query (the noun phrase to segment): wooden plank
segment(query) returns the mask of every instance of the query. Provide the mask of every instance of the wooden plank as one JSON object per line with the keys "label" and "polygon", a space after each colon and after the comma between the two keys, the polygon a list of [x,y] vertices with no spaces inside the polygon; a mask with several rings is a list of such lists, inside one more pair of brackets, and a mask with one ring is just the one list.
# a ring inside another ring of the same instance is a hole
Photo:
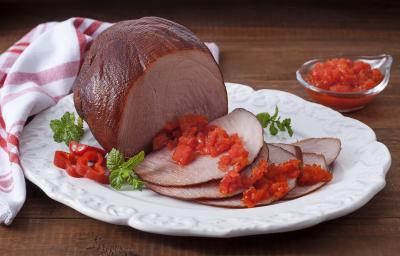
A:
{"label": "wooden plank", "polygon": [[305,230],[281,234],[263,235],[240,238],[226,239],[194,238],[186,237],[174,237],[150,234],[124,227],[107,224],[88,219],[81,220],[69,219],[17,219],[11,228],[0,227],[0,232],[7,235],[0,235],[0,245],[7,245],[2,247],[2,255],[41,255],[45,252],[50,255],[161,255],[165,256],[196,255],[258,255],[273,254],[298,255],[323,254],[330,253],[340,255],[387,255],[400,249],[400,218],[373,218],[371,219],[341,219],[328,222]]}

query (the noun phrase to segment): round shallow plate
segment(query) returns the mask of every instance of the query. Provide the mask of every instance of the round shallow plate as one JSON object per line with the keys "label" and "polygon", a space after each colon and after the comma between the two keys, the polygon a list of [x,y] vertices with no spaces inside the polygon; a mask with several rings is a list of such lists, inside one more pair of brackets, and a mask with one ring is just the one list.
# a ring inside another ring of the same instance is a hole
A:
{"label": "round shallow plate", "polygon": [[[219,208],[181,201],[162,196],[148,190],[140,191],[117,191],[84,178],[71,178],[64,171],[54,167],[52,163],[54,152],[58,150],[67,150],[66,145],[54,143],[49,125],[50,120],[58,118],[66,111],[75,111],[71,94],[64,98],[55,106],[37,115],[24,130],[21,139],[21,162],[27,178],[38,186],[50,197],[92,218],[111,223],[130,226],[143,231],[169,235],[224,237],[230,237],[281,232],[302,229],[349,213],[363,206],[379,191],[385,186],[385,176],[390,166],[391,158],[388,149],[382,144],[376,141],[376,137],[371,128],[356,120],[345,117],[335,111],[321,105],[308,102],[290,93],[273,90],[263,90],[255,91],[247,86],[237,84],[227,83],[229,110],[239,107],[244,108],[256,114],[263,111],[272,112],[277,104],[282,117],[291,117],[295,134],[292,138],[285,134],[275,137],[266,135],[265,140],[269,142],[290,142],[309,137],[339,137],[342,142],[342,150],[334,165],[334,179],[320,190],[298,199],[282,202],[267,206],[248,209],[229,209]],[[98,144],[85,126],[86,131],[82,142],[92,145]]]}

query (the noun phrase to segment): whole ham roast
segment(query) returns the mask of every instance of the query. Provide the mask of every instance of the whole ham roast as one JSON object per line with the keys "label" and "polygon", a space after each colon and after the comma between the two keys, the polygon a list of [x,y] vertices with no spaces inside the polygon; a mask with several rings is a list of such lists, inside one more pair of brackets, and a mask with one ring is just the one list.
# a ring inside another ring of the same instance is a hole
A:
{"label": "whole ham roast", "polygon": [[117,23],[102,33],[94,42],[86,56],[80,72],[74,86],[74,102],[78,113],[87,123],[96,140],[108,151],[114,147],[122,151],[125,156],[130,156],[143,149],[147,152],[151,151],[151,140],[162,128],[165,123],[177,117],[187,114],[198,114],[207,116],[210,121],[227,114],[227,96],[222,75],[218,66],[207,47],[187,28],[174,22],[156,17],[145,17],[140,19],[125,21]]}

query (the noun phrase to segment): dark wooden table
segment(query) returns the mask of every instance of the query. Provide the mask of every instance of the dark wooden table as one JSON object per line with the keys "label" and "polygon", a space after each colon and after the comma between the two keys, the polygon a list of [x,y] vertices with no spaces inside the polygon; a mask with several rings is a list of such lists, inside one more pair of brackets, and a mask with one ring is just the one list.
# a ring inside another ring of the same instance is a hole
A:
{"label": "dark wooden table", "polygon": [[73,8],[69,3],[55,9],[32,5],[12,4],[0,4],[2,15],[0,19],[0,51],[5,49],[30,29],[38,23],[51,20],[62,20],[72,16],[86,16],[109,21],[135,18],[147,15],[157,15],[175,20],[191,28],[201,39],[218,43],[221,49],[221,65],[225,80],[247,84],[257,89],[272,88],[291,92],[304,98],[308,98],[295,79],[295,70],[306,60],[317,57],[327,57],[341,54],[370,55],[384,53],[391,53],[395,59],[390,85],[376,100],[365,109],[347,115],[365,123],[374,129],[379,140],[387,145],[392,155],[392,167],[388,174],[386,187],[366,205],[350,215],[303,230],[288,233],[229,239],[216,239],[164,236],[145,233],[127,227],[108,224],[92,219],[48,198],[39,188],[28,182],[26,204],[10,227],[0,227],[0,255],[219,255],[226,254],[233,255],[278,254],[283,255],[318,254],[373,255],[394,255],[400,252],[400,120],[400,74],[398,61],[400,57],[400,6],[395,1],[383,3],[375,0],[365,4],[361,1],[344,6],[331,1],[324,5],[299,3],[295,4],[273,4],[265,5],[251,4],[242,6],[233,1],[230,5],[197,4],[168,6],[151,3],[147,6],[127,6],[116,3],[112,6],[82,5]]}

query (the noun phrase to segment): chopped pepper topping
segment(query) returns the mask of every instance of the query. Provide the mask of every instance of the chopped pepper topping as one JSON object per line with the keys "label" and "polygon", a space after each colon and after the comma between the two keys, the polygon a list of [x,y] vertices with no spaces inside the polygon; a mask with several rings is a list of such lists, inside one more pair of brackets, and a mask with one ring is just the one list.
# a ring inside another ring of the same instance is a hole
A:
{"label": "chopped pepper topping", "polygon": [[172,158],[176,163],[183,166],[188,164],[195,160],[199,155],[209,155],[212,157],[220,157],[218,165],[219,169],[227,172],[234,171],[238,172],[249,164],[248,157],[249,153],[244,147],[242,140],[237,134],[233,134],[229,135],[223,128],[213,125],[209,125],[206,117],[199,115],[185,115],[171,122],[167,122],[164,126],[163,130],[153,139],[153,150],[158,150],[165,147],[174,151]]}
{"label": "chopped pepper topping", "polygon": [[325,61],[327,62],[319,62],[315,64],[308,76],[307,81],[311,84],[322,89],[338,92],[354,92],[367,90],[372,88],[379,84],[382,81],[383,77],[382,73],[377,69],[373,69],[368,63],[360,61],[354,61],[344,58],[336,58]]}

